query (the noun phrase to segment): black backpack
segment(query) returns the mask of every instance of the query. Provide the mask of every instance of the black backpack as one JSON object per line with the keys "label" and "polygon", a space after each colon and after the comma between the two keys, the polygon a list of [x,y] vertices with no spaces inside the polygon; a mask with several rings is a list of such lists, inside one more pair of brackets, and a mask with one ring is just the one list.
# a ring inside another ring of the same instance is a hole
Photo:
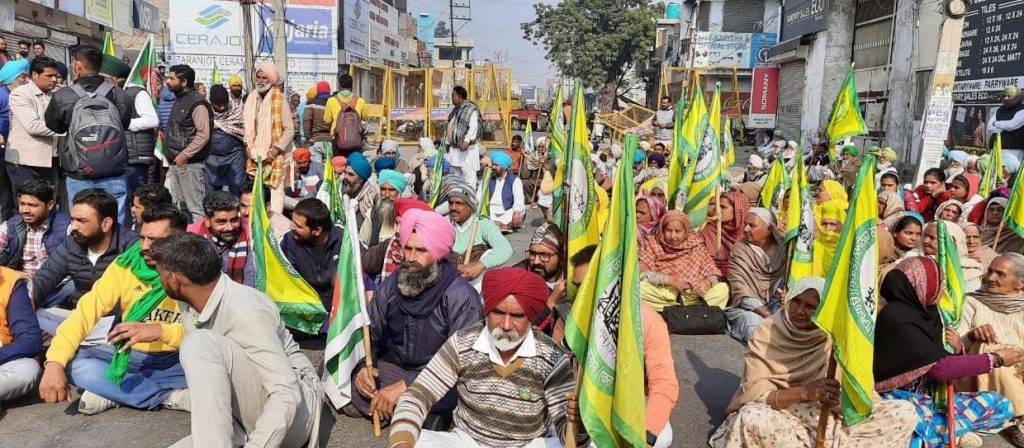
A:
{"label": "black backpack", "polygon": [[66,145],[59,154],[61,166],[68,173],[80,178],[97,179],[123,174],[128,161],[127,145],[119,111],[107,97],[114,87],[111,83],[104,82],[91,94],[75,83],[70,89],[78,95],[78,99],[73,105],[71,122],[68,129]]}

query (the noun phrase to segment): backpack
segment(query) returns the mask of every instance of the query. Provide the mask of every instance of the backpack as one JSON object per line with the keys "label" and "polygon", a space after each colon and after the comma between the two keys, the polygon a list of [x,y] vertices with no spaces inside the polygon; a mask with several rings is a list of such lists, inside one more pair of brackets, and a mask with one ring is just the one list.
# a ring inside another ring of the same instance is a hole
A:
{"label": "backpack", "polygon": [[335,142],[339,150],[346,151],[361,151],[363,137],[365,132],[360,115],[353,107],[358,103],[359,97],[355,95],[348,103],[344,102],[338,97],[341,108],[335,123],[336,135]]}
{"label": "backpack", "polygon": [[72,85],[71,90],[79,96],[73,106],[71,122],[67,134],[67,144],[59,154],[60,164],[67,172],[80,178],[97,179],[123,174],[128,161],[127,145],[119,111],[106,96],[115,87],[105,81],[91,94],[77,84]]}

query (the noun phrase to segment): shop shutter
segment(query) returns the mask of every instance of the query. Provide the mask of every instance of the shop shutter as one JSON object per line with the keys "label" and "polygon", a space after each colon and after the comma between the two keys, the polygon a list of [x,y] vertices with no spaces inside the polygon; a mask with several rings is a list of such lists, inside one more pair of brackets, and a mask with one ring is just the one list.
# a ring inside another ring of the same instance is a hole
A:
{"label": "shop shutter", "polygon": [[763,0],[730,0],[723,3],[723,17],[722,32],[747,33],[761,32],[763,28],[763,23],[765,8]]}
{"label": "shop shutter", "polygon": [[779,106],[777,116],[777,129],[783,131],[787,138],[798,135],[801,129],[802,107],[805,85],[805,62],[801,60],[781,65],[780,79]]}

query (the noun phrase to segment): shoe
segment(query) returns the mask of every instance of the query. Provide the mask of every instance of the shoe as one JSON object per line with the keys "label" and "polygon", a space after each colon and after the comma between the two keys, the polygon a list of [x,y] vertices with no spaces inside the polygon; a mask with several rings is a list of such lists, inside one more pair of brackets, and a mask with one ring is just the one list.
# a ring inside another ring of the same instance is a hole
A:
{"label": "shoe", "polygon": [[175,410],[179,411],[190,412],[191,408],[189,389],[175,389],[169,393],[161,403],[161,407],[165,409]]}
{"label": "shoe", "polygon": [[970,432],[972,433],[967,433],[959,437],[957,441],[956,446],[960,448],[981,448],[984,444],[982,437],[976,433]]}
{"label": "shoe", "polygon": [[1020,448],[1024,448],[1024,431],[1020,424],[1015,424],[1006,428],[1004,432],[1008,439],[1011,444],[1016,447]]}
{"label": "shoe", "polygon": [[364,418],[364,417],[353,403],[349,403],[341,408],[341,413],[351,418]]}
{"label": "shoe", "polygon": [[89,391],[85,391],[79,399],[78,412],[85,415],[94,415],[119,406],[118,403],[100,396]]}

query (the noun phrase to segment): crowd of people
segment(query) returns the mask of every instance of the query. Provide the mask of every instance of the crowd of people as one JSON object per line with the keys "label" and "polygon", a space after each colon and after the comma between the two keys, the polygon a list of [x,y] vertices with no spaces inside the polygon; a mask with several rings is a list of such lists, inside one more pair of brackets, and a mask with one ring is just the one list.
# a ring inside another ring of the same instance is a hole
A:
{"label": "crowd of people", "polygon": [[[389,429],[388,446],[538,447],[590,442],[580,418],[572,360],[563,338],[576,287],[583,282],[597,246],[569,253],[566,231],[554,219],[557,163],[548,139],[513,137],[509,148],[484,148],[482,113],[462,86],[454,86],[445,142],[422,138],[414,148],[387,139],[370,148],[365,137],[367,106],[348,75],[311,87],[305,97],[285,94],[279,69],[268,61],[258,66],[249,92],[239,77],[200,90],[194,70],[185,64],[167,67],[161,92],[125,83],[129,65],[92,47],[81,47],[69,69],[42,54],[0,65],[0,136],[6,152],[0,204],[0,402],[35,393],[48,403],[78,395],[78,413],[94,415],[116,407],[190,411],[192,435],[175,446],[316,446],[324,403],[352,418],[380,418]],[[718,190],[706,223],[697,229],[669,195],[668,175],[672,160],[672,100],[665,97],[656,116],[654,137],[629,154],[618,143],[590,147],[599,227],[606,218],[616,170],[630,170],[635,182],[647,441],[651,447],[679,446],[669,422],[679,394],[665,309],[697,305],[721,309],[729,336],[748,347],[742,381],[710,446],[813,446],[820,414],[838,406],[841,385],[826,374],[831,341],[813,322],[864,155],[877,159],[880,307],[875,334],[875,406],[869,419],[850,426],[832,417],[824,435],[828,446],[945,446],[950,425],[940,402],[954,403],[958,447],[981,447],[981,435],[1003,431],[1015,446],[1024,446],[1024,385],[1017,366],[1024,358],[1024,241],[1013,231],[999,229],[1021,161],[1006,150],[994,190],[978,190],[988,162],[955,150],[917,186],[904,183],[894,149],[844,147],[832,158],[829,143],[817,138],[806,155],[798,142],[781,140],[751,155],[743,174]],[[273,245],[331,313],[339,263],[347,225],[358,238],[371,340],[369,357],[344,374],[343,406],[326,399],[323,367],[310,364],[298,343],[326,336],[328,325],[313,334],[286,327],[275,302],[258,289],[261,277],[251,213],[266,210]],[[787,288],[789,264],[785,202],[766,204],[762,198],[770,167],[777,159],[790,169],[802,158],[813,183],[813,273]],[[944,325],[937,306],[949,274],[937,261],[939,240],[947,235],[954,241],[968,297],[958,326]],[[331,177],[354,209],[355,223],[339,223],[321,192]],[[518,258],[507,236],[521,230],[534,207],[545,217]],[[957,385],[952,397],[935,395],[946,382]],[[1005,107],[1020,107],[1020,98],[1008,93]],[[552,118],[566,127],[568,109]]]}

